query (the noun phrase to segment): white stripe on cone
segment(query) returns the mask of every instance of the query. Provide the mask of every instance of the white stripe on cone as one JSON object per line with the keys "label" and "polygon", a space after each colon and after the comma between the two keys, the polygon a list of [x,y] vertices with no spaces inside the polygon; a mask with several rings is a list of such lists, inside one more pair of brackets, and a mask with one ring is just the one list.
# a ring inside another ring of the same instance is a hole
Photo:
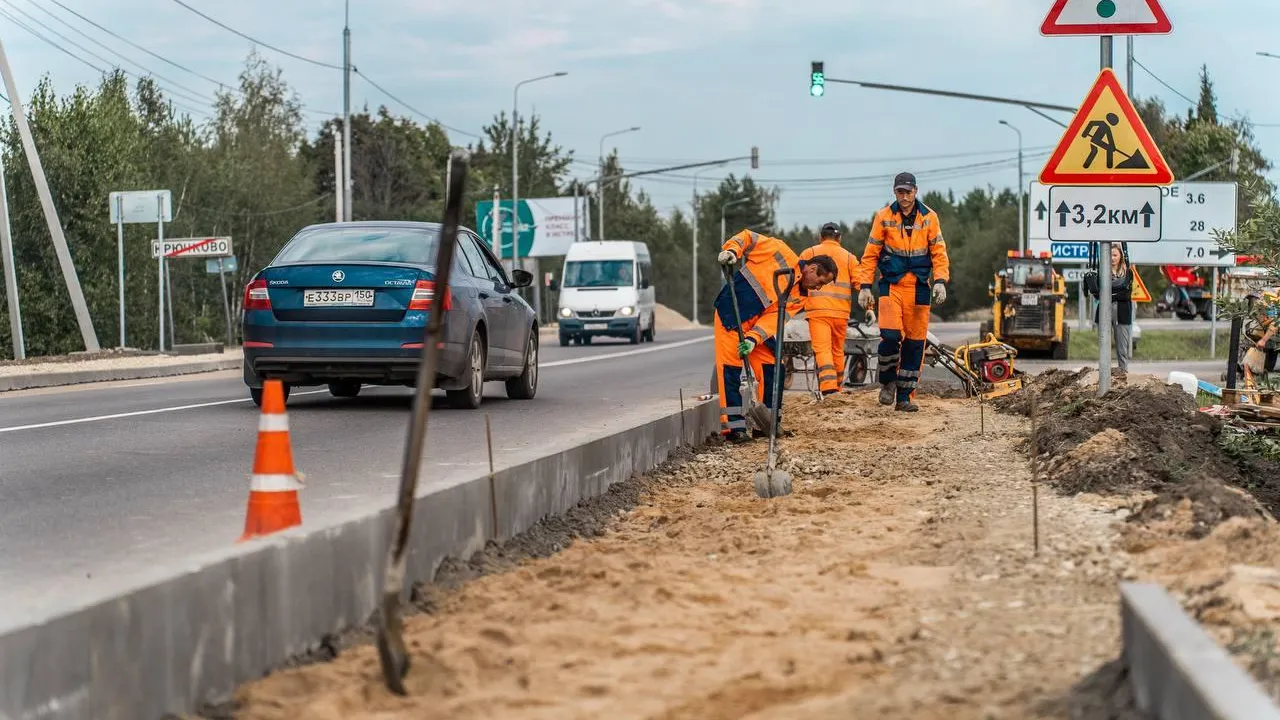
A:
{"label": "white stripe on cone", "polygon": [[256,473],[251,476],[251,492],[279,492],[297,490],[302,487],[303,478],[301,472],[294,475],[286,474],[262,474]]}

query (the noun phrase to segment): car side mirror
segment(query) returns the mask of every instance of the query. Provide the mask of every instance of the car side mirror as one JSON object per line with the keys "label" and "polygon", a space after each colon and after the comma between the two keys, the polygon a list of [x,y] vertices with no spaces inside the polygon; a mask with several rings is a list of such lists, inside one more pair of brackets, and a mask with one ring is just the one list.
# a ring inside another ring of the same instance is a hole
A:
{"label": "car side mirror", "polygon": [[641,280],[640,289],[648,289],[650,286],[650,282],[647,277]]}
{"label": "car side mirror", "polygon": [[512,269],[513,287],[519,288],[531,286],[534,280],[533,274],[523,269]]}
{"label": "car side mirror", "polygon": [[548,286],[550,290],[554,292],[559,290],[559,280],[552,278],[549,282]]}

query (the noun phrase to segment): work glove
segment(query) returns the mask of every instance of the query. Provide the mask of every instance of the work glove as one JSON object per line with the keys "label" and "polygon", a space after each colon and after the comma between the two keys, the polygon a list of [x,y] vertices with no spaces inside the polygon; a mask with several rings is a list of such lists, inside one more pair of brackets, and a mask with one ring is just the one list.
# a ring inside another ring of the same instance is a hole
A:
{"label": "work glove", "polygon": [[941,283],[935,283],[933,287],[932,296],[932,300],[934,304],[941,304],[945,302],[947,295],[945,285]]}
{"label": "work glove", "polygon": [[719,263],[726,266],[734,264],[738,258],[731,250],[724,250],[719,253],[718,258]]}
{"label": "work glove", "polygon": [[755,347],[755,341],[751,339],[745,339],[738,345],[738,351],[741,358],[747,358]]}
{"label": "work glove", "polygon": [[860,290],[858,298],[859,305],[865,309],[869,307],[873,300],[873,295],[869,288],[864,288]]}

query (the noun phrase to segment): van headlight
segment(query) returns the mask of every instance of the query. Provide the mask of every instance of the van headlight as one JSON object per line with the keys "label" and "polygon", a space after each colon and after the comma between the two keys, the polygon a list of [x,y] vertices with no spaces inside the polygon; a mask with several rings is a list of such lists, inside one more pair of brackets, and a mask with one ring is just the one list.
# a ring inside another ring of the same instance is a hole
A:
{"label": "van headlight", "polygon": [[559,312],[559,316],[563,318],[570,318],[573,314],[572,310],[566,307],[562,307]]}
{"label": "van headlight", "polygon": [[635,308],[632,306],[624,306],[618,310],[620,315],[625,316],[629,316],[635,313]]}

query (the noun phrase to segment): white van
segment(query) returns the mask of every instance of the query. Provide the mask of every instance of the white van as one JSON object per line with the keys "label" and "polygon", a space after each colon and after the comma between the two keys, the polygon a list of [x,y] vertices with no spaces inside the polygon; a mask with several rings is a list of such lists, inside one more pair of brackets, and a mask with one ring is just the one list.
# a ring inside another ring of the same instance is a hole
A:
{"label": "white van", "polygon": [[574,341],[588,345],[593,337],[602,336],[628,338],[632,344],[655,340],[655,291],[652,284],[652,264],[646,243],[629,241],[583,241],[571,244],[566,256],[559,286],[558,324],[560,344],[565,347]]}

